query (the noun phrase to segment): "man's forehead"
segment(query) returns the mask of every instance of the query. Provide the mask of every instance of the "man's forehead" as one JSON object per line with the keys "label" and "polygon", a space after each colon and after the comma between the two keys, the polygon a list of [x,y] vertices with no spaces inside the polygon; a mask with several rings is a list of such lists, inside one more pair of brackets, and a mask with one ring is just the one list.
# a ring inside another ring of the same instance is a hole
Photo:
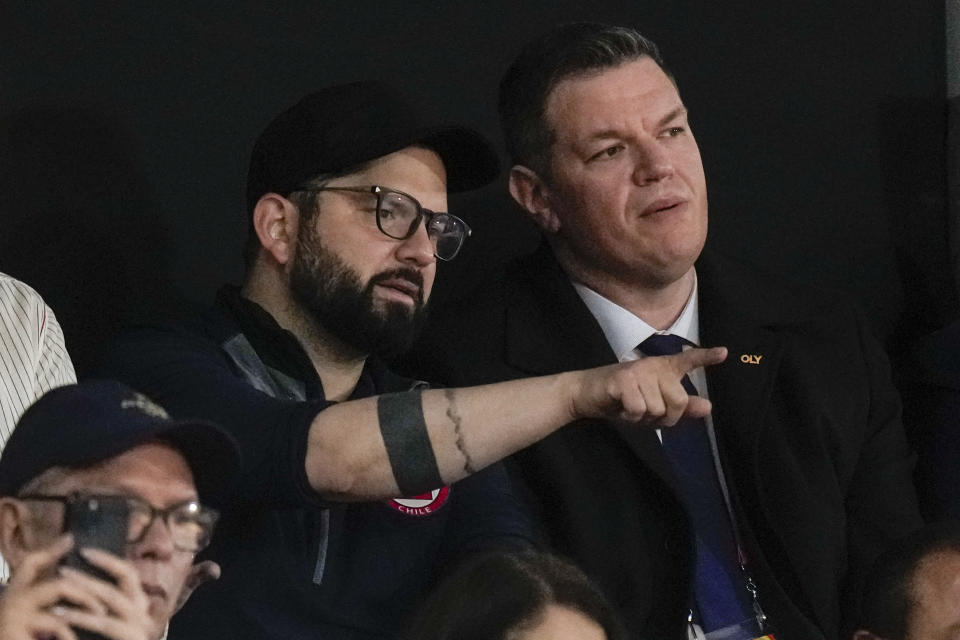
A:
{"label": "man's forehead", "polygon": [[912,588],[920,610],[913,612],[925,615],[934,615],[945,621],[947,616],[956,624],[960,624],[960,553],[950,550],[931,553],[919,563],[913,577]]}
{"label": "man's forehead", "polygon": [[[650,57],[643,57],[619,65],[574,75],[563,79],[554,87],[548,96],[545,107],[545,113],[549,123],[555,127],[562,122],[573,121],[579,130],[608,126],[611,119],[641,116],[645,118],[659,120],[676,113],[685,114],[685,108],[673,80]],[[630,109],[624,113],[625,105]]]}
{"label": "man's forehead", "polygon": [[328,186],[371,186],[375,185],[389,189],[395,189],[413,196],[422,206],[435,211],[447,211],[447,193],[446,171],[439,154],[431,149],[420,146],[411,146],[371,161],[362,170],[339,177],[328,182]]}
{"label": "man's forehead", "polygon": [[925,556],[918,564],[915,574],[915,580],[937,582],[943,585],[956,583],[960,584],[960,552],[949,549],[933,551]]}
{"label": "man's forehead", "polygon": [[197,493],[192,471],[182,453],[170,444],[158,440],[137,446],[92,466],[78,469],[58,467],[50,479],[54,487],[64,492],[94,492],[117,493],[139,497],[150,500],[157,497],[173,497],[181,500],[196,499]]}

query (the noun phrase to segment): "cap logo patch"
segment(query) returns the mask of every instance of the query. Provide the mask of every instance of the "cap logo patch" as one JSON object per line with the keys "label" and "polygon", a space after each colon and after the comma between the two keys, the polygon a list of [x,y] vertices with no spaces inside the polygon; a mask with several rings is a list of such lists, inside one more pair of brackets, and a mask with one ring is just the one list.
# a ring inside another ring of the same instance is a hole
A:
{"label": "cap logo patch", "polygon": [[142,394],[136,392],[133,397],[128,399],[122,400],[120,404],[121,409],[135,409],[153,418],[166,420],[170,419],[168,413],[161,407]]}
{"label": "cap logo patch", "polygon": [[421,517],[430,515],[435,512],[446,503],[449,497],[450,488],[446,486],[416,496],[397,498],[387,501],[387,504],[392,508],[406,515]]}

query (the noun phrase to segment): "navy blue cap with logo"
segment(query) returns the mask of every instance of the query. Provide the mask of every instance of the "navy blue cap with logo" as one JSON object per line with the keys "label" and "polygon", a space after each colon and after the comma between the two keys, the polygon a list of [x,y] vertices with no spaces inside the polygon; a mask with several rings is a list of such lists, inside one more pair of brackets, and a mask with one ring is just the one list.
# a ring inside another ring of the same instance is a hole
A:
{"label": "navy blue cap with logo", "polygon": [[28,482],[52,467],[86,468],[107,460],[139,445],[159,440],[182,453],[189,466],[201,501],[213,505],[224,504],[240,464],[239,449],[234,439],[219,426],[201,419],[172,420],[164,409],[142,394],[118,382],[106,380],[94,380],[60,387],[48,392],[27,409],[18,422],[0,457],[0,495],[13,496]]}

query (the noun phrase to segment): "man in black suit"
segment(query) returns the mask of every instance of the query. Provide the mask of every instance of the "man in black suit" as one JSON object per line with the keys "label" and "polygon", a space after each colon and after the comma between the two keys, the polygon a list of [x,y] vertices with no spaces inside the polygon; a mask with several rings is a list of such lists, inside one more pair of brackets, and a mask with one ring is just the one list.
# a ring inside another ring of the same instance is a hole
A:
{"label": "man in black suit", "polygon": [[693,371],[684,385],[714,402],[713,417],[659,430],[629,430],[606,420],[587,420],[555,433],[513,457],[515,472],[553,548],[579,562],[615,602],[635,637],[673,639],[688,637],[752,638],[775,632],[777,639],[835,638],[852,623],[848,617],[865,568],[890,541],[920,524],[909,474],[913,461],[903,437],[897,396],[890,382],[886,358],[850,305],[760,275],[703,252],[707,229],[707,197],[703,167],[682,100],[653,43],[631,29],[592,24],[562,26],[526,46],[501,82],[500,111],[511,161],[509,193],[541,229],[546,242],[532,255],[511,266],[505,276],[436,320],[436,327],[457,327],[457,331],[430,331],[413,361],[421,374],[452,384],[477,384],[630,360],[702,345],[728,346],[730,357],[707,374]]}

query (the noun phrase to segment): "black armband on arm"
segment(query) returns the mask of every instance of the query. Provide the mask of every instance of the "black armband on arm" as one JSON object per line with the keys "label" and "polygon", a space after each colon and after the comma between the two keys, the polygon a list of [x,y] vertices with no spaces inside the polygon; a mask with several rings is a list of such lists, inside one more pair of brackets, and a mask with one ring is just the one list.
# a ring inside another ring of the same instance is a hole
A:
{"label": "black armband on arm", "polygon": [[380,429],[385,445],[394,478],[403,496],[410,496],[443,486],[432,445],[429,438],[423,412],[421,390],[415,390],[410,392],[386,394],[378,397],[377,406]]}

